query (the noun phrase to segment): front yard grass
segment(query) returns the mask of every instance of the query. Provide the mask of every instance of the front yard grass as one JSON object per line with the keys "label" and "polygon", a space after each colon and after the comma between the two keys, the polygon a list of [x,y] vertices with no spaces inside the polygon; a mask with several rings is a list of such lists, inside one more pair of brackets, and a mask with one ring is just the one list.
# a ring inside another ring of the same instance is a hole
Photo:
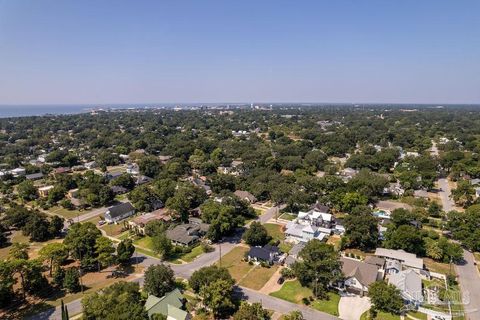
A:
{"label": "front yard grass", "polygon": [[[228,253],[221,258],[221,266],[227,268],[229,272],[236,282],[240,281],[253,267],[253,265],[251,265],[247,262],[243,261],[246,252],[250,249],[246,247],[235,247]],[[220,261],[218,261],[217,264],[220,265]]]}
{"label": "front yard grass", "polygon": [[427,320],[427,318],[428,318],[426,314],[419,312],[415,311],[412,311],[408,312],[408,314],[409,315],[416,318],[420,320]]}
{"label": "front yard grass", "polygon": [[194,260],[197,257],[204,253],[201,245],[197,245],[196,247],[192,248],[192,251],[188,253],[182,255],[178,257],[177,258],[182,260],[186,262],[190,262]]}
{"label": "front yard grass", "polygon": [[[303,299],[313,296],[313,293],[311,289],[306,287],[302,287],[298,280],[285,282],[280,290],[272,293],[270,295],[284,300],[298,304],[303,304]],[[314,309],[331,314],[331,315],[338,316],[338,307],[340,296],[336,293],[332,292],[328,292],[327,294],[329,298],[328,300],[320,300],[316,299],[309,305]]]}
{"label": "front yard grass", "polygon": [[120,224],[111,223],[113,224],[106,224],[100,228],[105,231],[108,236],[115,237],[119,235],[123,232],[122,230],[124,226],[123,223],[118,223]]}
{"label": "front yard grass", "polygon": [[[181,264],[182,261],[189,262],[193,261],[197,257],[202,254],[203,254],[203,250],[201,246],[197,245],[196,247],[192,248],[191,252],[183,254],[178,254],[171,257],[167,260],[176,264]],[[145,236],[138,239],[134,240],[134,244],[137,246],[137,250],[142,253],[156,257],[159,256],[154,252],[153,245],[153,239],[149,236]]]}
{"label": "front yard grass", "polygon": [[[395,315],[388,313],[384,313],[386,312],[379,311],[375,320],[399,320],[401,319],[400,316]],[[360,320],[368,320],[372,319],[370,316],[369,311],[367,311],[361,315]]]}
{"label": "front yard grass", "polygon": [[249,272],[247,276],[240,281],[239,285],[250,288],[250,289],[259,290],[264,286],[273,275],[279,267],[276,265],[269,267],[271,268],[267,268],[257,265]]}

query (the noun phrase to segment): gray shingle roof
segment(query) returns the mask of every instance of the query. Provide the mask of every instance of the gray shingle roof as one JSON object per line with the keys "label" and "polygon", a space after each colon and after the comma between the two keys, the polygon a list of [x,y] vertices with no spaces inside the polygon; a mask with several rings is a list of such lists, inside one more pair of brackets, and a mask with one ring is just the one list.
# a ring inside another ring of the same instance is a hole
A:
{"label": "gray shingle roof", "polygon": [[130,211],[134,210],[134,209],[133,205],[129,202],[128,202],[113,206],[108,209],[108,211],[109,213],[111,218],[115,218],[124,214]]}

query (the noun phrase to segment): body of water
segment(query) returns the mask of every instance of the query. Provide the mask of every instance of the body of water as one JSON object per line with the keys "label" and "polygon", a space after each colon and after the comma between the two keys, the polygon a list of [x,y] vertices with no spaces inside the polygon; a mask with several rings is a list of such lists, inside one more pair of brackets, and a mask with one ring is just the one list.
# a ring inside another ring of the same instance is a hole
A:
{"label": "body of water", "polygon": [[79,105],[56,105],[52,106],[46,105],[0,105],[0,118],[16,117],[27,116],[37,116],[49,114],[53,114],[57,115],[64,114],[75,114],[87,112],[92,108],[91,106]]}

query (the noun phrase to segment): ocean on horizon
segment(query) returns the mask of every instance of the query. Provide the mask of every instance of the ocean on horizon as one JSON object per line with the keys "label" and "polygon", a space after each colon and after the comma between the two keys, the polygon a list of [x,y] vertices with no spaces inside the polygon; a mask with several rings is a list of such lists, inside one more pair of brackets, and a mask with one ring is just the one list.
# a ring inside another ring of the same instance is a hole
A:
{"label": "ocean on horizon", "polygon": [[56,115],[67,114],[76,114],[83,113],[87,112],[92,109],[92,106],[80,105],[0,105],[0,118],[18,117],[31,116],[40,116],[50,114]]}

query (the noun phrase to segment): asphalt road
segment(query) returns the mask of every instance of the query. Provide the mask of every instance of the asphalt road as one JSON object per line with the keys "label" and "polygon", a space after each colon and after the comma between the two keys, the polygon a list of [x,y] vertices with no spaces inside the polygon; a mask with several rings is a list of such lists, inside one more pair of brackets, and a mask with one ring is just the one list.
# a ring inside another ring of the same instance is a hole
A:
{"label": "asphalt road", "polygon": [[276,311],[280,313],[285,314],[290,312],[294,310],[300,310],[306,320],[338,320],[339,318],[330,315],[316,310],[302,305],[298,305],[284,300],[260,293],[256,291],[243,287],[238,287],[237,292],[241,293],[243,299],[253,303],[254,302],[260,302],[264,308]]}
{"label": "asphalt road", "polygon": [[457,273],[459,277],[459,282],[461,289],[462,294],[464,298],[464,308],[466,315],[467,319],[475,320],[480,319],[480,277],[477,268],[474,264],[474,257],[472,253],[464,249],[464,262],[455,266]]}
{"label": "asphalt road", "polygon": [[440,197],[442,203],[443,209],[445,212],[449,212],[455,209],[455,205],[454,201],[450,198],[451,194],[451,190],[447,180],[446,178],[443,178],[438,180],[438,184],[440,189],[438,193]]}
{"label": "asphalt road", "polygon": [[[467,319],[473,320],[480,319],[480,276],[477,267],[474,263],[475,259],[473,254],[467,250],[463,250],[464,258],[463,262],[455,265],[462,294],[464,301],[464,308]],[[444,179],[439,179],[438,183],[440,188],[439,194],[441,199],[444,211],[448,212],[454,210],[455,206],[454,201],[450,198],[451,194],[451,190],[449,185],[447,179],[443,178]]]}

